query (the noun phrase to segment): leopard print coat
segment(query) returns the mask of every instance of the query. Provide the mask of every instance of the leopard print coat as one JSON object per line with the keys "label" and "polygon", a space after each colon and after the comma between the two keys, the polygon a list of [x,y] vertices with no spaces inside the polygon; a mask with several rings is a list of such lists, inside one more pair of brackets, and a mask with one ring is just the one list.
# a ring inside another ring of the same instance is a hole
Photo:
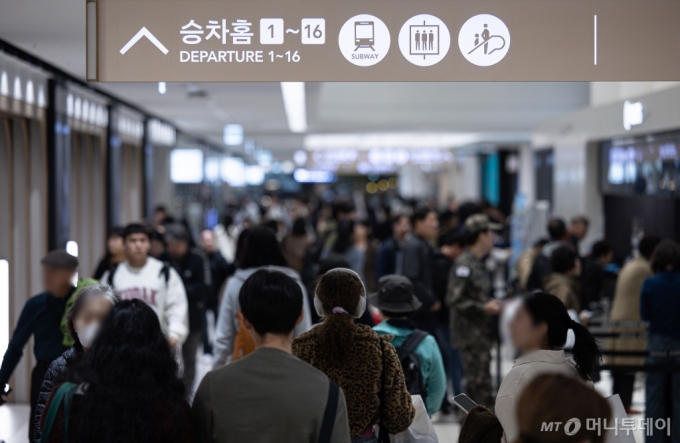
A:
{"label": "leopard print coat", "polygon": [[[340,366],[336,364],[328,357],[327,350],[321,347],[318,340],[318,326],[296,338],[293,343],[293,354],[325,373],[329,379],[342,388],[346,399],[351,438],[356,439],[361,437],[372,425],[383,424],[392,435],[406,430],[412,423],[415,413],[411,397],[406,387],[403,372],[395,349],[390,343],[391,336],[379,336],[370,327],[363,325],[355,325],[354,351],[351,358]],[[381,402],[384,398],[385,405],[381,408]],[[384,388],[383,386],[383,370],[384,368]]]}

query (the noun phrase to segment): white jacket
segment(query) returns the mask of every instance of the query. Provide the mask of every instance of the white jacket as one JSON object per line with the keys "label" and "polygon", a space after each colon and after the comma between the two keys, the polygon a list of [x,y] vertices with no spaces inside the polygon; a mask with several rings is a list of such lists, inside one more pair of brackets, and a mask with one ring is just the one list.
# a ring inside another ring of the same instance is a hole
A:
{"label": "white jacket", "polygon": [[[148,304],[157,314],[164,333],[173,338],[180,344],[184,342],[188,334],[188,307],[185,289],[180,276],[170,265],[167,283],[162,271],[164,263],[152,257],[148,257],[145,265],[140,268],[132,267],[126,260],[116,267],[113,277],[113,286],[120,294],[123,299],[139,299]],[[109,284],[109,271],[106,271],[101,279],[101,283]]]}
{"label": "white jacket", "polygon": [[546,373],[557,373],[579,377],[575,362],[571,358],[567,359],[563,351],[539,350],[523,356],[514,361],[512,369],[504,379],[499,389],[495,405],[495,413],[505,431],[501,443],[511,443],[517,440],[519,432],[516,413],[516,402],[524,389],[535,376]]}
{"label": "white jacket", "polygon": [[216,329],[213,351],[213,359],[214,369],[224,366],[233,354],[234,341],[239,325],[237,316],[239,309],[239,303],[238,298],[241,287],[250,276],[259,270],[263,269],[280,272],[292,278],[300,286],[303,296],[303,307],[304,315],[302,321],[294,330],[294,338],[312,329],[311,314],[306,289],[301,280],[298,273],[291,268],[275,266],[256,267],[258,268],[240,269],[228,280],[221,302]]}

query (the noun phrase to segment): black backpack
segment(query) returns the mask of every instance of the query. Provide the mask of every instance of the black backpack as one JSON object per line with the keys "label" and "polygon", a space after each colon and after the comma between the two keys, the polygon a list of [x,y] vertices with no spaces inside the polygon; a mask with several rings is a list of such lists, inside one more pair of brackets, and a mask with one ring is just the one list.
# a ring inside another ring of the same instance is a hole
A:
{"label": "black backpack", "polygon": [[422,374],[420,361],[415,351],[419,344],[428,336],[427,332],[417,329],[416,328],[400,347],[396,348],[398,357],[402,366],[407,389],[411,395],[420,395],[425,402],[427,395],[427,391]]}

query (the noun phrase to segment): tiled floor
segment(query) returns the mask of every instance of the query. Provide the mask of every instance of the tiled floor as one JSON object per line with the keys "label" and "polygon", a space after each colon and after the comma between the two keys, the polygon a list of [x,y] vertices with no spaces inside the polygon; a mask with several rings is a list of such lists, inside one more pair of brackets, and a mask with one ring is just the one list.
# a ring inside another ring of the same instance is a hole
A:
{"label": "tiled floor", "polygon": [[26,405],[7,404],[0,407],[0,442],[13,443],[24,443],[28,441],[28,418],[30,411],[30,407]]}
{"label": "tiled floor", "polygon": [[[4,440],[8,443],[25,443],[27,439],[27,428],[29,409],[28,405],[5,405],[0,407],[0,443]],[[460,430],[460,423],[451,417],[444,417],[434,416],[433,421],[441,443],[457,443]],[[644,412],[644,378],[640,375],[636,381],[633,407]],[[611,395],[611,378],[608,372],[603,372],[601,381],[595,385],[596,389],[605,396]],[[211,366],[208,358],[199,359],[197,371],[196,387],[202,378],[210,370]],[[502,366],[502,372],[507,373],[513,364],[510,360],[504,359]],[[644,443],[644,438],[641,432],[635,432],[636,443]]]}

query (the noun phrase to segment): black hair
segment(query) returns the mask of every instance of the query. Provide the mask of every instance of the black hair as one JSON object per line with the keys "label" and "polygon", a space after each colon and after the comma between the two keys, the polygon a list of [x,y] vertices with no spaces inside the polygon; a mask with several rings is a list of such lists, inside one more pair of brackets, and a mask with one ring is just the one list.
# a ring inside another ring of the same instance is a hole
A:
{"label": "black hair", "polygon": [[116,226],[109,229],[107,235],[107,239],[110,239],[114,237],[118,237],[123,238],[124,236],[124,230],[121,226]]}
{"label": "black hair", "polygon": [[545,323],[547,327],[547,337],[548,345],[553,349],[561,349],[566,343],[568,330],[573,329],[575,340],[572,352],[580,377],[587,381],[596,367],[600,364],[602,356],[598,343],[585,326],[572,320],[565,306],[560,299],[551,294],[543,292],[537,292],[524,296],[523,304],[535,324]]}
{"label": "black hair", "polygon": [[270,230],[276,234],[278,231],[278,221],[276,220],[270,219],[262,223],[261,227],[266,228]]}
{"label": "black hair", "polygon": [[245,269],[266,266],[280,266],[284,267],[288,266],[287,262],[283,254],[279,243],[274,232],[270,228],[261,227],[253,230],[246,236],[242,257],[239,257],[240,261],[240,268]]}
{"label": "black hair", "polygon": [[342,220],[338,222],[336,232],[337,232],[337,236],[332,248],[332,251],[340,254],[344,254],[352,245],[352,237],[354,230],[355,222],[350,220]]}
{"label": "black hair", "polygon": [[563,274],[573,269],[576,265],[576,260],[578,259],[578,255],[572,246],[564,245],[558,247],[551,253],[550,260],[550,264],[552,272]]}
{"label": "black hair", "polygon": [[303,309],[303,296],[300,286],[291,278],[281,272],[264,270],[259,270],[251,275],[243,284],[239,293],[239,302],[242,314],[253,326],[256,332],[260,335],[268,333],[286,335],[293,331]]}
{"label": "black hair", "polygon": [[489,230],[485,228],[484,230],[472,231],[473,232],[466,231],[462,234],[461,239],[461,246],[471,246],[475,244],[478,240],[480,235],[484,233],[485,235]]}
{"label": "black hair", "polygon": [[139,234],[145,234],[149,238],[149,232],[146,227],[141,224],[137,223],[133,223],[126,226],[123,231],[123,237],[125,241],[130,235]]}
{"label": "black hair", "polygon": [[483,209],[478,203],[468,201],[462,204],[458,209],[459,220],[462,225],[464,225],[466,220],[471,216],[477,214],[483,213]]}
{"label": "black hair", "polygon": [[337,220],[340,214],[348,214],[353,212],[357,209],[354,204],[351,200],[344,199],[340,199],[333,202],[331,206],[333,218]]}
{"label": "black hair", "polygon": [[165,206],[161,204],[160,205],[156,205],[154,209],[154,212],[166,212],[167,214],[167,210]]}
{"label": "black hair", "polygon": [[306,234],[306,223],[305,219],[301,218],[297,218],[294,222],[292,228],[291,234],[294,236],[305,236]]}
{"label": "black hair", "polygon": [[426,206],[421,206],[414,211],[410,218],[411,223],[414,229],[417,221],[422,221],[431,213],[436,213],[436,211]]}
{"label": "black hair", "polygon": [[184,384],[178,377],[178,366],[154,310],[139,299],[121,301],[113,307],[100,329],[92,347],[85,355],[81,382],[85,388],[82,403],[83,416],[77,427],[77,441],[107,443],[153,441],[157,436],[158,429],[154,424],[171,417],[179,417],[187,407]]}
{"label": "black hair", "polygon": [[463,246],[463,235],[459,233],[454,230],[450,230],[443,234],[440,238],[440,246],[445,246],[458,245]]}
{"label": "black hair", "polygon": [[408,218],[410,223],[410,218],[408,214],[401,212],[403,213],[394,214],[396,215],[391,216],[390,222],[390,226],[392,226],[400,222],[402,218]]}
{"label": "black hair", "polygon": [[532,246],[532,247],[537,248],[542,248],[547,244],[549,243],[549,240],[545,238],[540,238],[534,242]]}
{"label": "black hair", "polygon": [[245,255],[246,246],[248,238],[253,230],[249,229],[243,229],[239,234],[236,243],[235,253],[234,257],[237,264],[239,268],[241,268],[241,264]]}
{"label": "black hair", "polygon": [[612,246],[610,242],[606,240],[600,240],[593,244],[591,251],[591,257],[598,259],[604,257],[612,252]]}
{"label": "black hair", "polygon": [[676,242],[669,239],[667,239],[660,242],[653,251],[651,258],[651,267],[655,273],[660,273],[668,270],[679,271],[680,269],[680,251]]}
{"label": "black hair", "polygon": [[77,295],[67,314],[67,320],[66,327],[69,334],[74,341],[74,345],[77,349],[82,350],[82,346],[75,330],[74,323],[84,305],[86,304],[87,300],[97,297],[105,297],[113,306],[122,300],[119,295],[111,286],[104,284],[95,284],[82,289]]}
{"label": "black hair", "polygon": [[164,246],[166,243],[165,236],[156,230],[154,229],[149,232],[149,239],[151,240],[155,240],[160,241]]}
{"label": "black hair", "polygon": [[554,218],[549,221],[547,226],[547,230],[552,241],[558,241],[564,239],[567,234],[567,228],[565,223],[563,219],[558,218]]}
{"label": "black hair", "polygon": [[174,223],[166,227],[165,239],[188,244],[189,246],[191,243],[190,236],[185,226],[179,223]]}
{"label": "black hair", "polygon": [[222,220],[222,225],[226,228],[230,227],[233,223],[233,217],[230,213],[226,213],[226,212],[222,215],[221,222]]}
{"label": "black hair", "polygon": [[662,240],[658,237],[649,235],[651,236],[644,236],[640,241],[638,247],[641,256],[649,260],[653,252],[656,247]]}

